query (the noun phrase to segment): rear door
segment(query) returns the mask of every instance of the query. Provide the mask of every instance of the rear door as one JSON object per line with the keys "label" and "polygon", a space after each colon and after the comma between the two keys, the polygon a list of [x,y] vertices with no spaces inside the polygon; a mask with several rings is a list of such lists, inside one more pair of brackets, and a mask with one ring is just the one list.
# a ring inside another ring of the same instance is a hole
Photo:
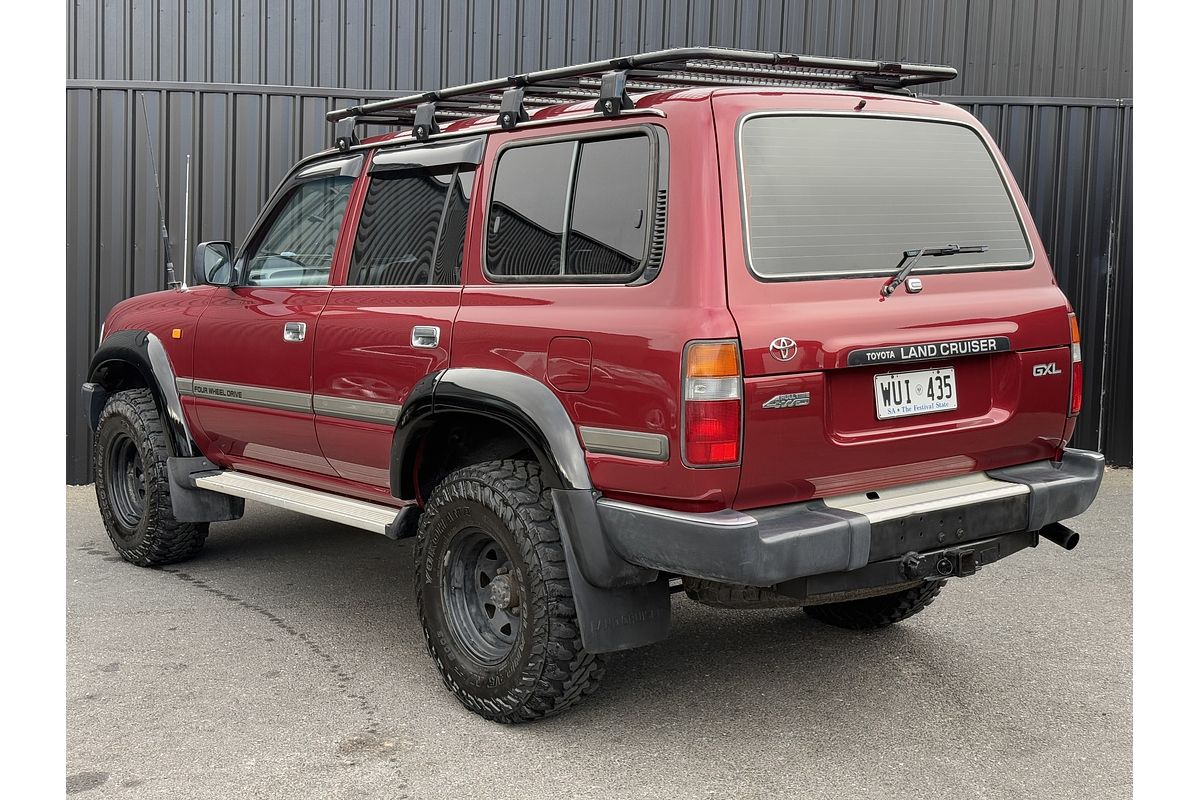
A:
{"label": "rear door", "polygon": [[203,430],[231,465],[288,479],[293,471],[332,474],[317,442],[312,409],[312,360],[319,316],[330,294],[330,279],[347,205],[362,159],[361,155],[321,162],[299,171],[281,188],[237,260],[238,285],[217,289],[197,326],[193,376],[182,389],[193,396]]}
{"label": "rear door", "polygon": [[[965,113],[921,101],[872,97],[857,111],[859,98],[848,93],[761,96],[734,93],[713,98],[722,170],[729,304],[739,330],[746,381],[743,463],[737,505],[755,507],[930,479],[1056,456],[1069,404],[1070,338],[1066,301],[1056,286],[1026,210],[992,144]],[[911,282],[886,298],[881,292],[910,250],[986,245],[986,251],[917,259]]]}
{"label": "rear door", "polygon": [[370,485],[385,495],[389,489],[391,445],[401,405],[421,378],[448,366],[455,318],[460,302],[462,257],[475,169],[482,155],[484,139],[477,138],[445,145],[380,151],[373,158],[346,274],[339,277],[322,314],[314,364],[314,406],[320,447],[339,477]]}

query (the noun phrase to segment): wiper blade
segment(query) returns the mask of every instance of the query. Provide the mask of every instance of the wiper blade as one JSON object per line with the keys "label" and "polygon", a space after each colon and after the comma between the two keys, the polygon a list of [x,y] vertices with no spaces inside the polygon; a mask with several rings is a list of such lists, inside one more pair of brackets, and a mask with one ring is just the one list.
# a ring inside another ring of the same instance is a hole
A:
{"label": "wiper blade", "polygon": [[897,263],[895,276],[880,290],[883,297],[889,297],[904,281],[921,257],[936,257],[967,253],[981,253],[988,250],[989,245],[970,245],[962,246],[955,244],[950,244],[940,247],[933,247],[903,251],[901,262]]}

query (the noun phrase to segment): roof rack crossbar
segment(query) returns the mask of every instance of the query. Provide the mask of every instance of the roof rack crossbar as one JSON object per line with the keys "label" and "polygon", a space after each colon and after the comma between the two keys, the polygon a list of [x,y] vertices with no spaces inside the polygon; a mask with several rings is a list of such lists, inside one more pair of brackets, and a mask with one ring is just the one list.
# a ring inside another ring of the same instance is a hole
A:
{"label": "roof rack crossbar", "polygon": [[[527,107],[567,103],[592,102],[597,112],[614,117],[634,105],[628,92],[656,92],[686,87],[757,86],[828,87],[903,93],[911,86],[949,80],[958,76],[954,67],[705,47],[689,47],[664,50],[521,74],[366,103],[328,112],[326,120],[335,123],[347,120],[351,131],[355,125],[412,125],[415,138],[425,139],[439,131],[438,121],[496,115],[502,128],[509,119],[512,127],[529,119]],[[347,137],[345,125],[338,129],[338,137]]]}

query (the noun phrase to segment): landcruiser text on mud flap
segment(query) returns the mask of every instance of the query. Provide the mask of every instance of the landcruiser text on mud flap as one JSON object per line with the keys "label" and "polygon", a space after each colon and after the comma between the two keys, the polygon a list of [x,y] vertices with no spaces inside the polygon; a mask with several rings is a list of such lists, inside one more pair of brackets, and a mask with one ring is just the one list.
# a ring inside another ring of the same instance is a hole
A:
{"label": "landcruiser text on mud flap", "polygon": [[[952,68],[692,47],[550,70],[335,110],[336,146],[299,162],[284,179],[240,248],[209,241],[196,249],[196,285],[129,299],[112,309],[82,392],[92,425],[98,504],[115,548],[128,562],[149,567],[196,555],[212,523],[241,516],[245,497],[397,538],[414,537],[415,603],[437,671],[463,705],[496,722],[531,720],[563,710],[596,690],[605,654],[667,637],[672,590],[708,604],[745,607],[794,604],[821,621],[847,628],[883,627],[923,610],[951,577],[964,576],[1047,539],[1070,550],[1079,537],[1060,523],[1090,505],[1102,480],[1102,456],[1068,448],[1083,394],[1078,324],[1056,282],[1024,201],[990,136],[961,108],[913,96],[906,87],[955,77]],[[361,125],[389,126],[393,132],[360,141]]]}

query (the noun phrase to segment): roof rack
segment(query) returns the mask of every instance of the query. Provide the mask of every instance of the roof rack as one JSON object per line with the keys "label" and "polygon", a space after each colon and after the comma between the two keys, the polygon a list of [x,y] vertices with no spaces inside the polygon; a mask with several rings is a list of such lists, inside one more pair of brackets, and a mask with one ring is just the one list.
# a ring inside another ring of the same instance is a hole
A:
{"label": "roof rack", "polygon": [[412,125],[413,136],[421,141],[438,132],[440,122],[496,115],[499,126],[507,130],[528,119],[530,108],[594,100],[596,112],[612,117],[633,106],[628,92],[649,92],[683,88],[737,86],[798,87],[831,87],[910,94],[909,86],[950,80],[958,76],[954,67],[810,56],[709,47],[676,48],[528,73],[354,106],[329,112],[326,120],[337,124],[337,146],[344,150],[356,142],[355,125]]}

